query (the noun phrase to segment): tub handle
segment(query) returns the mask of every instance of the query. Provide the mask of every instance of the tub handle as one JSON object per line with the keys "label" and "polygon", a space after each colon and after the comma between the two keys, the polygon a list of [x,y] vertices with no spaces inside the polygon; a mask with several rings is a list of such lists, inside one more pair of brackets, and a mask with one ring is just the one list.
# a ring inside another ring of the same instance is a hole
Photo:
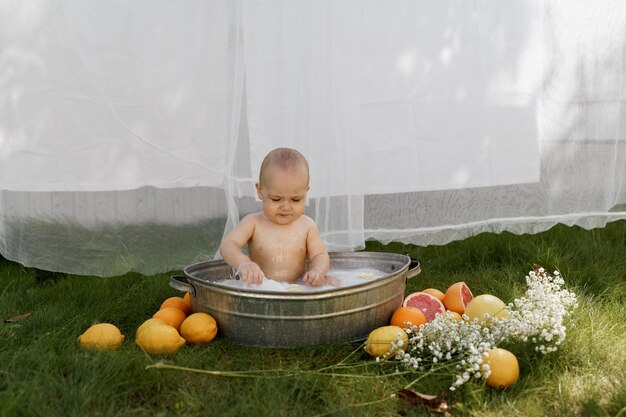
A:
{"label": "tub handle", "polygon": [[188,280],[186,276],[176,275],[170,277],[170,286],[175,289],[180,290],[178,291],[189,292],[194,298],[196,292],[194,287]]}
{"label": "tub handle", "polygon": [[420,274],[421,270],[419,262],[416,260],[411,259],[411,260],[408,271],[407,272],[407,279],[411,278]]}

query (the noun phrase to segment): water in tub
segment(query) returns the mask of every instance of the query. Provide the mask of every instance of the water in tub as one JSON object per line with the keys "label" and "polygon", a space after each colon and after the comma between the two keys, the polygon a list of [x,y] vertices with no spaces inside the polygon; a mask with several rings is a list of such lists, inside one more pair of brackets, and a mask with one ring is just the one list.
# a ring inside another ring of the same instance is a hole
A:
{"label": "water in tub", "polygon": [[330,285],[326,285],[319,287],[312,287],[304,284],[301,277],[293,283],[279,282],[268,278],[264,278],[261,284],[250,284],[238,279],[228,279],[215,281],[215,284],[226,286],[232,288],[251,290],[285,292],[308,292],[325,291],[338,288],[342,288],[353,286],[369,282],[388,275],[387,273],[373,268],[355,268],[351,269],[330,269],[327,275],[337,278],[340,282],[339,287],[335,287]]}

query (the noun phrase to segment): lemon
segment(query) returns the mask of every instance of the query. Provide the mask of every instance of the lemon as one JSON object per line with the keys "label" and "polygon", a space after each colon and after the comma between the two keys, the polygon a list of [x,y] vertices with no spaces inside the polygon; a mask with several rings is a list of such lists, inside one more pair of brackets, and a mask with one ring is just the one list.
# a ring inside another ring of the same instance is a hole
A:
{"label": "lemon", "polygon": [[483,294],[473,298],[466,306],[464,314],[468,316],[469,320],[477,319],[481,323],[485,323],[485,315],[487,314],[491,317],[506,319],[510,318],[504,302],[497,297],[489,294]]}
{"label": "lemon", "polygon": [[153,324],[145,327],[139,332],[137,332],[135,340],[136,344],[145,352],[151,355],[166,354],[175,354],[179,348],[185,344],[185,339],[181,337],[177,330],[172,326],[165,324]]}
{"label": "lemon", "polygon": [[164,325],[168,324],[166,322],[158,318],[153,317],[145,321],[138,327],[136,331],[136,335],[137,335],[147,327],[157,324]]}
{"label": "lemon", "polygon": [[[398,347],[402,348],[406,348],[408,344],[408,336],[402,328],[394,325],[382,326],[370,332],[366,341],[365,351],[372,357],[386,356],[391,357],[394,355]],[[402,345],[394,348],[391,342],[399,344],[401,339]]]}
{"label": "lemon", "polygon": [[116,350],[123,344],[124,336],[115,325],[107,323],[98,323],[88,328],[83,334],[78,337],[78,341],[81,347],[98,350]]}
{"label": "lemon", "polygon": [[494,348],[489,350],[487,355],[483,361],[489,365],[491,372],[486,381],[487,385],[494,388],[505,388],[514,384],[517,382],[519,375],[519,365],[517,359],[514,354],[507,350],[500,348]]}
{"label": "lemon", "polygon": [[180,328],[180,334],[188,343],[197,344],[202,344],[207,343],[213,340],[217,333],[217,324],[214,318],[209,314],[202,312],[192,314],[183,321]]}

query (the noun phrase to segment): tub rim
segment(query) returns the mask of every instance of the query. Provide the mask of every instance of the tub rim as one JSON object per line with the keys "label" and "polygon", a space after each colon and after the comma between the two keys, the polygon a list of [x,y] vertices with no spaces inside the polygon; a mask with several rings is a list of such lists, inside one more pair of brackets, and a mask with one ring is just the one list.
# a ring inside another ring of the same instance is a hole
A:
{"label": "tub rim", "polygon": [[406,280],[420,273],[420,265],[418,261],[412,259],[407,255],[397,253],[379,252],[362,252],[330,252],[331,261],[335,259],[373,259],[385,261],[403,262],[403,266],[384,276],[371,281],[342,288],[332,288],[309,292],[297,292],[262,290],[246,290],[227,287],[212,281],[198,278],[192,274],[213,267],[228,267],[224,260],[203,261],[189,265],[183,269],[184,276],[177,275],[170,278],[170,286],[181,291],[189,291],[194,298],[197,291],[195,285],[209,289],[214,292],[230,296],[244,297],[251,299],[293,300],[293,301],[318,300],[340,297],[371,290],[387,285],[388,281],[397,279],[398,275],[406,273]]}

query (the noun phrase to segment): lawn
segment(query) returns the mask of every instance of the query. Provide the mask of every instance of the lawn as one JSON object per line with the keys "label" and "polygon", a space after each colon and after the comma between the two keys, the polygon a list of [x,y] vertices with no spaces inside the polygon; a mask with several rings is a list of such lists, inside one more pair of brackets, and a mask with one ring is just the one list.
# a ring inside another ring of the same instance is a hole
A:
{"label": "lawn", "polygon": [[[51,273],[35,270],[0,258],[0,416],[300,416],[432,416],[423,405],[411,405],[393,394],[410,383],[413,390],[443,397],[454,416],[626,416],[626,221],[611,222],[603,229],[588,230],[560,225],[538,235],[484,234],[442,246],[419,247],[397,243],[386,245],[370,241],[366,250],[407,253],[421,262],[422,274],[408,281],[407,293],[429,287],[442,288],[463,279],[475,293],[493,293],[508,302],[525,292],[525,276],[535,263],[562,272],[566,288],[577,293],[579,305],[567,322],[567,338],[557,351],[544,355],[521,343],[513,347],[520,364],[520,380],[507,390],[491,390],[480,380],[471,380],[455,392],[448,389],[453,381],[453,371],[407,372],[392,361],[380,365],[366,355],[358,342],[297,349],[263,349],[240,346],[220,337],[205,346],[184,346],[172,357],[149,357],[134,344],[134,330],[157,310],[164,298],[181,293],[169,287],[169,274],[146,276],[134,273],[108,278],[99,278]],[[84,351],[77,345],[76,337],[95,322],[109,322],[118,326],[127,339],[119,351],[111,352]],[[202,371],[219,371],[208,373],[148,367],[157,363]],[[20,321],[4,321],[31,313]],[[255,371],[244,377],[241,371]]]}

